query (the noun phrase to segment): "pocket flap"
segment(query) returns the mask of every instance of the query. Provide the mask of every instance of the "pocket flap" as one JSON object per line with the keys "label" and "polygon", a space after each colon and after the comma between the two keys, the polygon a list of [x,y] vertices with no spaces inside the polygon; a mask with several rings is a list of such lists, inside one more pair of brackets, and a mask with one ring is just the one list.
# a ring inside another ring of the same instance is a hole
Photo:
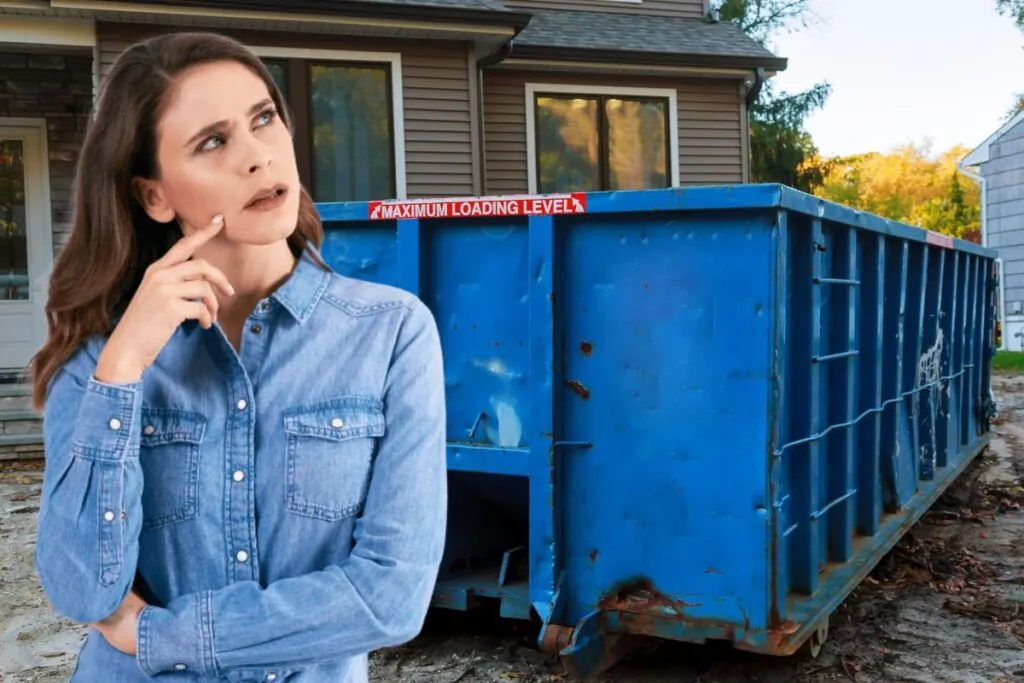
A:
{"label": "pocket flap", "polygon": [[346,396],[323,402],[298,406],[289,409],[284,412],[284,420],[285,430],[290,434],[309,436],[335,441],[340,441],[357,437],[381,437],[385,432],[385,423],[382,402],[372,397],[356,396]]}
{"label": "pocket flap", "polygon": [[207,421],[203,414],[177,409],[145,408],[141,410],[142,425],[141,430],[141,446],[155,446],[173,443],[180,443],[201,444]]}

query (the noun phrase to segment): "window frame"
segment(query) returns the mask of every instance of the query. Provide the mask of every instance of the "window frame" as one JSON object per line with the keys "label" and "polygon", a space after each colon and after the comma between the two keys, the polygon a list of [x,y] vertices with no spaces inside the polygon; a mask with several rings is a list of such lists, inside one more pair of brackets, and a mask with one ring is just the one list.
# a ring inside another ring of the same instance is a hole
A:
{"label": "window frame", "polygon": [[257,56],[268,61],[283,61],[286,65],[286,80],[292,95],[304,102],[303,108],[295,108],[292,103],[296,100],[291,97],[286,98],[294,116],[310,119],[296,125],[296,134],[304,130],[309,134],[304,137],[296,136],[295,146],[297,159],[303,183],[312,194],[314,187],[311,174],[315,172],[313,160],[311,117],[312,107],[309,101],[308,82],[302,71],[305,66],[384,66],[388,72],[390,87],[389,95],[391,110],[391,150],[394,179],[394,196],[388,199],[407,199],[407,189],[402,62],[401,53],[315,49],[287,48],[268,46],[249,46]]}
{"label": "window frame", "polygon": [[[537,98],[545,96],[556,97],[613,97],[667,100],[666,138],[670,156],[668,167],[669,187],[679,186],[680,169],[679,163],[678,94],[677,89],[665,88],[640,88],[605,86],[589,86],[547,83],[535,83],[527,82],[525,86],[526,132],[528,194],[538,194],[539,176],[536,122],[537,116]],[[602,159],[600,163],[602,184],[607,183],[607,160]],[[607,130],[599,130],[600,139],[606,139]],[[604,113],[599,112],[599,121],[605,121]]]}

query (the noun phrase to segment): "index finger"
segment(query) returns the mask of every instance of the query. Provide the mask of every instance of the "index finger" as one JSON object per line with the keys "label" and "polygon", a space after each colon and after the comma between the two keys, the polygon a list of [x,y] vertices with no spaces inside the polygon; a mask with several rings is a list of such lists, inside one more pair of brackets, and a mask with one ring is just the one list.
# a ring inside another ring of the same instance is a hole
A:
{"label": "index finger", "polygon": [[186,236],[173,245],[159,261],[163,265],[173,265],[188,260],[196,250],[219,233],[223,227],[224,223],[223,216],[218,214],[211,221],[209,225]]}

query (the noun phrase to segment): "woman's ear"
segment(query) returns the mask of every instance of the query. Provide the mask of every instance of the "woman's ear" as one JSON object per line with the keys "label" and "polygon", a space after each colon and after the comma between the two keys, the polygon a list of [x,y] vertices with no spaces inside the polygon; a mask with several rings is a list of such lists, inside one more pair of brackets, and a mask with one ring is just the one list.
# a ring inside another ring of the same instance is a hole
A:
{"label": "woman's ear", "polygon": [[133,189],[137,200],[152,219],[160,223],[170,223],[177,214],[166,200],[159,181],[148,179],[137,176],[133,178]]}

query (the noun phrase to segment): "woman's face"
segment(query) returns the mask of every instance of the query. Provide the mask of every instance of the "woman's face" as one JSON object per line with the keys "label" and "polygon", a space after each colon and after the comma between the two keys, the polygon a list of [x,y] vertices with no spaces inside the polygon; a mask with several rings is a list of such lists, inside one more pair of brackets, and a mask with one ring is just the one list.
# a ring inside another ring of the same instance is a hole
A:
{"label": "woman's face", "polygon": [[178,77],[157,127],[157,157],[160,179],[140,181],[141,196],[150,216],[163,223],[177,217],[185,233],[206,227],[218,213],[224,217],[224,227],[219,238],[239,244],[266,245],[288,238],[296,227],[300,195],[300,185],[291,135],[279,116],[265,83],[245,66],[232,60],[196,66]]}

